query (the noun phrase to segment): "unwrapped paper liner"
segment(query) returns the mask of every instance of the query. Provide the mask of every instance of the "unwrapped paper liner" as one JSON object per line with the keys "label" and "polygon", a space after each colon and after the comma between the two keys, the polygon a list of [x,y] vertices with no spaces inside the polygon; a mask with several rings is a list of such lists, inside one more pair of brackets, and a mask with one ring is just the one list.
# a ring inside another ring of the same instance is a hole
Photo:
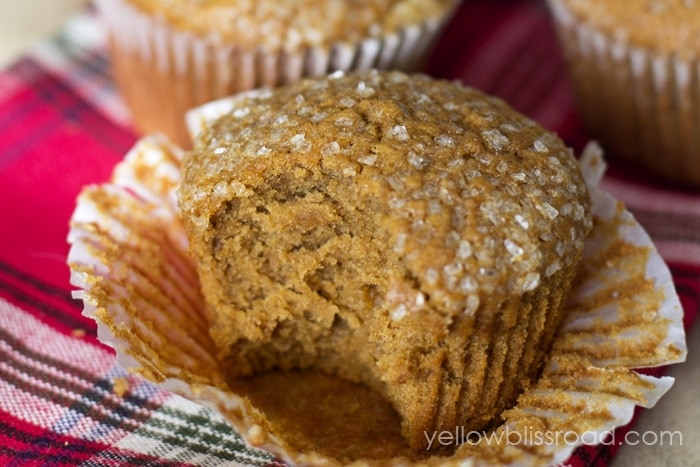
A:
{"label": "unwrapped paper liner", "polygon": [[[502,414],[504,423],[486,436],[461,443],[450,457],[433,456],[421,460],[421,465],[552,465],[565,461],[579,444],[598,444],[615,428],[629,423],[636,406],[652,407],[674,382],[670,377],[656,378],[639,374],[635,369],[683,362],[686,350],[681,308],[669,270],[644,231],[619,201],[596,188],[606,168],[597,145],[588,146],[580,162],[593,201],[594,229],[585,249],[581,273],[568,302],[569,311],[540,378],[523,393],[515,406]],[[115,171],[111,183],[87,187],[78,199],[69,234],[71,281],[79,289],[74,295],[84,301],[84,313],[97,321],[99,340],[115,349],[120,365],[170,391],[220,411],[252,446],[259,447],[292,464],[339,465],[338,461],[313,451],[300,452],[267,428],[264,415],[246,398],[229,391],[225,373],[209,335],[194,265],[189,256],[186,236],[177,214],[175,191],[179,178],[181,151],[163,138],[149,135],[138,142]],[[353,465],[410,465],[409,458],[353,461]]]}

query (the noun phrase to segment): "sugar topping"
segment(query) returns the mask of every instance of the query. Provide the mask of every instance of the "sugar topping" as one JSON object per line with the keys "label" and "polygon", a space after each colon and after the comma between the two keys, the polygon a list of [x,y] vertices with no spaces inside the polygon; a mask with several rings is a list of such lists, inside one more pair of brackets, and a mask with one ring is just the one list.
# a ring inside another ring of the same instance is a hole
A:
{"label": "sugar topping", "polygon": [[[309,177],[336,190],[327,194],[338,203],[348,202],[337,197],[348,192],[358,207],[372,206],[368,221],[377,228],[376,238],[385,238],[392,261],[403,266],[425,303],[420,310],[437,309],[444,314],[472,313],[477,304],[535,290],[543,280],[570,266],[580,255],[591,224],[587,191],[572,153],[558,138],[500,101],[458,84],[395,72],[368,71],[351,74],[336,74],[330,79],[306,80],[264,95],[241,98],[231,115],[220,118],[201,134],[194,150],[185,159],[184,182],[179,194],[182,208],[195,225],[204,226],[215,207],[210,204],[217,185],[222,179],[245,185],[245,189],[228,184],[225,192],[228,196],[258,190],[267,178],[280,176]],[[400,322],[406,311],[396,305],[390,315]]]}

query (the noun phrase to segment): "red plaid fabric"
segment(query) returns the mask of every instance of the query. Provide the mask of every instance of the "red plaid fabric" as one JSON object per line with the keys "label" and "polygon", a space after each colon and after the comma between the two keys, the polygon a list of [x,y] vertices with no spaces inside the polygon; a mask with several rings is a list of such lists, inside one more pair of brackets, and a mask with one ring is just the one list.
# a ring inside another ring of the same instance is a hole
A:
{"label": "red plaid fabric", "polygon": [[[89,10],[66,25],[61,34],[42,43],[0,75],[0,465],[123,465],[267,465],[277,463],[268,454],[246,448],[237,434],[219,415],[134,378],[115,365],[112,352],[96,340],[94,323],[81,315],[82,305],[71,298],[66,261],[68,222],[78,193],[85,184],[103,182],[138,137],[129,126],[129,117],[110,78],[103,31]],[[506,100],[516,108],[562,136],[577,151],[589,140],[577,117],[546,8],[541,1],[466,0],[445,33],[425,71],[436,76],[460,80]],[[651,235],[671,267],[684,309],[687,328],[695,321],[700,295],[700,194],[662,185],[649,175],[612,163],[603,187],[625,202]],[[607,466],[619,446],[603,445],[578,449],[568,464],[574,466]]]}

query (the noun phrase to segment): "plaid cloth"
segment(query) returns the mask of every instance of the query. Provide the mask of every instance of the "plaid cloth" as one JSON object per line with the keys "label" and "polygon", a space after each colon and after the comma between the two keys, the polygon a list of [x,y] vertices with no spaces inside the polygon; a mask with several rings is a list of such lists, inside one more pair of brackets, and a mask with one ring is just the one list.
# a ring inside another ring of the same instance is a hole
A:
{"label": "plaid cloth", "polygon": [[[130,128],[128,115],[110,78],[103,31],[90,10],[72,20],[58,36],[42,43],[0,75],[0,335],[0,464],[5,465],[244,465],[279,464],[267,454],[247,447],[221,416],[133,377],[115,365],[112,351],[97,342],[94,323],[81,315],[82,304],[71,299],[66,261],[68,221],[78,193],[85,184],[104,181],[138,136]],[[542,1],[466,1],[447,29],[426,70],[435,76],[458,79],[504,99],[516,108],[558,133],[578,151],[588,139],[576,115],[553,31]],[[700,194],[662,185],[648,175],[612,164],[602,187],[624,201],[648,231],[670,265],[685,311],[685,323],[688,328],[696,317],[700,291]],[[581,447],[567,463],[574,466],[607,466],[619,446]]]}

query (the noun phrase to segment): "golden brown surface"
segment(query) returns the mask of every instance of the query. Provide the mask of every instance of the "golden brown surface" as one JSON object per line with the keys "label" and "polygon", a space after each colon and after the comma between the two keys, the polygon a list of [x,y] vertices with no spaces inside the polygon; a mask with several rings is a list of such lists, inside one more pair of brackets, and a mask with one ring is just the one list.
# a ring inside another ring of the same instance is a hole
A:
{"label": "golden brown surface", "polygon": [[593,26],[610,36],[631,44],[665,52],[676,52],[696,56],[700,51],[700,0],[563,0],[580,20]]}
{"label": "golden brown surface", "polygon": [[281,1],[265,0],[210,0],[202,1],[180,0],[127,0],[144,12],[160,17],[180,30],[192,32],[199,35],[212,35],[244,47],[263,47],[269,50],[294,50],[300,47],[325,46],[336,41],[356,42],[361,39],[395,32],[402,26],[419,23],[430,18],[441,18],[454,4],[454,0],[285,0]]}
{"label": "golden brown surface", "polygon": [[365,73],[301,82],[253,100],[245,100],[198,139],[194,150],[185,158],[180,203],[212,321],[212,336],[236,375],[248,375],[273,368],[312,368],[366,384],[386,396],[403,418],[404,434],[415,449],[426,445],[425,430],[450,429],[461,422],[471,429],[483,428],[508,406],[536,372],[561,319],[560,311],[590,226],[587,193],[573,157],[560,140],[496,100],[459,85],[396,73]]}

